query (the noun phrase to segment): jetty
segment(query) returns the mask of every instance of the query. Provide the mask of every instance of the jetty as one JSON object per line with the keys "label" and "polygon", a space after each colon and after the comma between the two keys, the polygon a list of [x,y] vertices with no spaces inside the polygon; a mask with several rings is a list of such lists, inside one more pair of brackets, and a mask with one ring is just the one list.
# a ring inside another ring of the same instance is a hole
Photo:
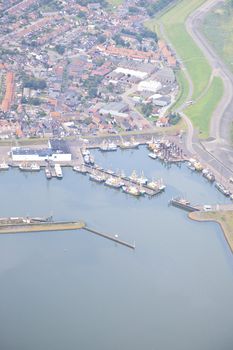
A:
{"label": "jetty", "polygon": [[85,230],[89,232],[102,237],[115,242],[121,245],[123,245],[129,248],[134,249],[135,249],[135,243],[133,244],[131,244],[125,241],[119,239],[118,236],[119,235],[111,236],[107,234],[103,233],[102,233],[90,228],[86,227],[84,227],[84,231]]}
{"label": "jetty", "polygon": [[181,198],[172,198],[169,203],[171,205],[184,210],[190,212],[198,211],[202,208],[199,206],[195,206],[191,204],[190,203],[190,202],[185,199]]}
{"label": "jetty", "polygon": [[52,221],[51,217],[47,218],[43,218],[15,217],[11,217],[9,218],[0,218],[0,234],[8,234],[27,233],[40,232],[57,231],[78,230],[83,229],[89,232],[102,237],[109,240],[132,249],[135,249],[135,245],[129,243],[118,238],[118,235],[112,236],[108,234],[99,232],[99,231],[90,228],[86,226],[85,222],[81,221]]}

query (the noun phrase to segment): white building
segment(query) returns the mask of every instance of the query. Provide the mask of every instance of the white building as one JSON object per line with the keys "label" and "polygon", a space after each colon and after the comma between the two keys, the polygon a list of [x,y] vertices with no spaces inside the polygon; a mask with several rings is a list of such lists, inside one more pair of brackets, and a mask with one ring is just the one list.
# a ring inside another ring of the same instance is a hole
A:
{"label": "white building", "polygon": [[162,88],[162,84],[158,81],[154,80],[145,80],[147,81],[143,81],[138,84],[138,91],[150,91],[155,93]]}
{"label": "white building", "polygon": [[31,162],[39,162],[47,160],[50,160],[56,162],[66,162],[71,161],[72,157],[71,153],[65,142],[66,141],[54,140],[50,140],[49,143],[48,148],[40,149],[35,149],[20,147],[13,147],[11,150],[11,157],[13,161],[26,162],[26,161]]}

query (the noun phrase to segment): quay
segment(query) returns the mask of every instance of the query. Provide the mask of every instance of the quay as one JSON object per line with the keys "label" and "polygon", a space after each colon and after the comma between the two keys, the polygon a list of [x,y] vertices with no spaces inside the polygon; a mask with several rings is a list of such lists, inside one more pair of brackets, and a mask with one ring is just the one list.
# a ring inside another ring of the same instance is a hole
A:
{"label": "quay", "polygon": [[17,224],[13,223],[4,224],[0,224],[0,234],[5,234],[24,233],[37,232],[54,231],[58,231],[73,230],[82,229],[85,227],[85,223],[81,221],[76,221],[78,222],[54,222],[32,223],[21,223]]}

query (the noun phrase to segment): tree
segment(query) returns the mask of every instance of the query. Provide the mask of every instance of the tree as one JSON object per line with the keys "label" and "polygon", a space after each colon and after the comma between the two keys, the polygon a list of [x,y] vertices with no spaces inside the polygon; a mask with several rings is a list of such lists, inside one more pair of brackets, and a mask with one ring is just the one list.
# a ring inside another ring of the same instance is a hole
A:
{"label": "tree", "polygon": [[150,103],[148,104],[143,104],[142,107],[142,113],[143,113],[145,117],[149,117],[151,115],[153,108],[152,104]]}
{"label": "tree", "polygon": [[59,44],[55,46],[55,50],[61,55],[63,55],[65,51],[65,47],[66,46],[62,45]]}

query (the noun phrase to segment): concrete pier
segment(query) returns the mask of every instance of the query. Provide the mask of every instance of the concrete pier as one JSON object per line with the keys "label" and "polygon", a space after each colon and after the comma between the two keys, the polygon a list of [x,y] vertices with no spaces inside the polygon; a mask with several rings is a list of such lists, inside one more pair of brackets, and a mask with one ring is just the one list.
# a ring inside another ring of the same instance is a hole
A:
{"label": "concrete pier", "polygon": [[56,222],[36,223],[14,224],[6,224],[0,225],[0,234],[5,234],[24,233],[37,232],[56,231],[75,230],[84,228],[85,227],[85,223],[81,221],[77,221],[79,222]]}
{"label": "concrete pier", "polygon": [[87,232],[93,233],[97,235],[107,239],[113,241],[117,243],[125,246],[132,249],[135,249],[135,244],[133,244],[133,245],[129,243],[119,239],[118,237],[107,235],[109,234],[101,233],[93,229],[86,227],[84,227],[84,230],[89,231]]}

